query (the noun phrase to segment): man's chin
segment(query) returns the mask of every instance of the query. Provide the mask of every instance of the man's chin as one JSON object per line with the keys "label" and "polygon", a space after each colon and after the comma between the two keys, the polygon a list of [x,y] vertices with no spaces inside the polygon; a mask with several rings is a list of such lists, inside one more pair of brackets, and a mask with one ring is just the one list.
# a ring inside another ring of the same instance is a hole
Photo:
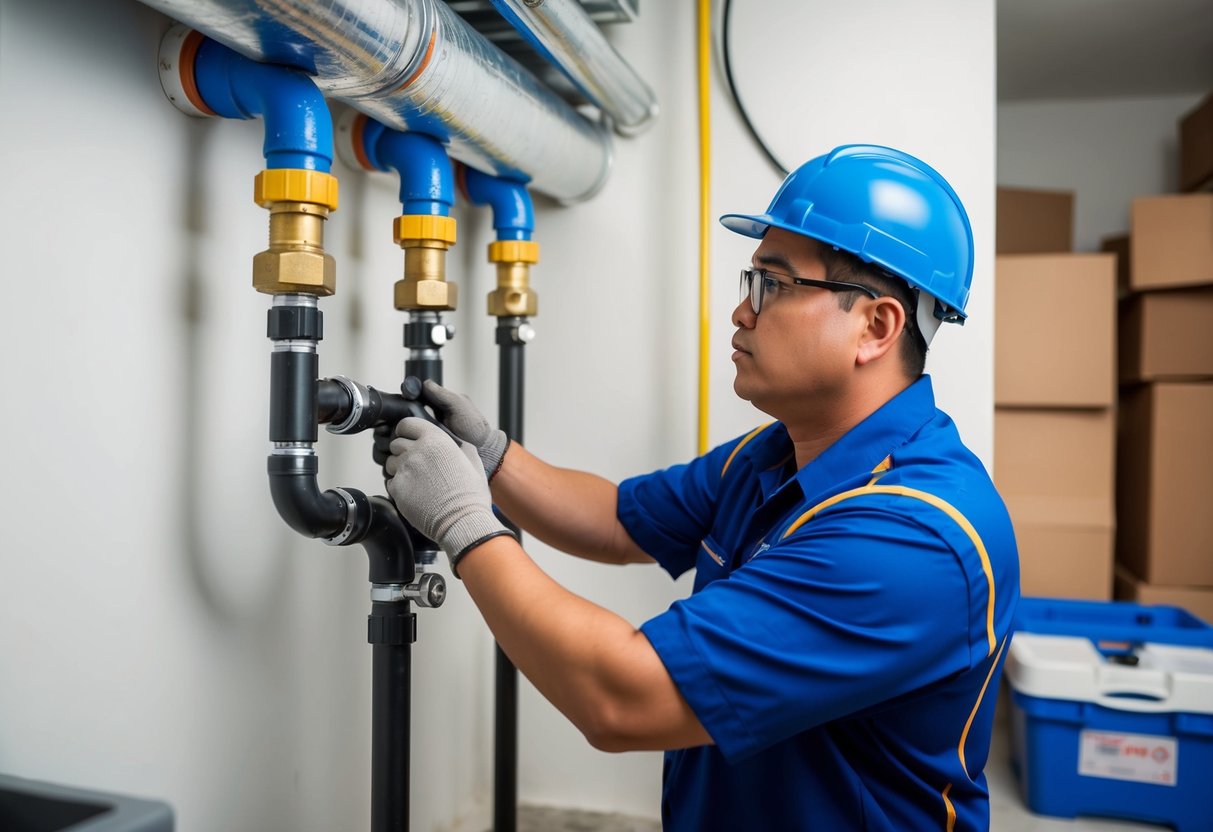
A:
{"label": "man's chin", "polygon": [[741,399],[745,401],[751,401],[751,393],[738,376],[734,379],[733,387],[735,394]]}

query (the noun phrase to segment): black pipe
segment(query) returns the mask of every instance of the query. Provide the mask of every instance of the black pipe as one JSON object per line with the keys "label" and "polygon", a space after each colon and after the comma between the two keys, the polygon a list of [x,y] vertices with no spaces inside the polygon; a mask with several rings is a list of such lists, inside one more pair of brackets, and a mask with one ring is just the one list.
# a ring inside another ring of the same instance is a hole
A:
{"label": "black pipe", "polygon": [[[517,824],[518,694],[517,669],[498,645],[496,651],[495,680],[494,832],[515,832]],[[512,441],[523,442],[523,418],[525,351],[525,341],[519,337],[519,329],[528,322],[525,317],[503,317],[498,319],[496,342],[499,347],[499,426]],[[519,528],[502,515],[501,520],[517,535],[520,542],[522,538]]]}
{"label": "black pipe", "polygon": [[409,784],[411,645],[415,640],[416,615],[411,612],[407,600],[387,603],[373,603],[368,622],[368,640],[373,649],[372,682],[372,750],[371,787],[372,797],[371,832],[398,832],[409,829]]}
{"label": "black pipe", "polygon": [[276,344],[271,359],[269,439],[273,442],[315,443],[317,439],[317,394],[318,357],[314,346],[323,336],[323,315],[315,305],[280,305],[276,303],[267,313],[267,336]]}
{"label": "black pipe", "polygon": [[341,383],[327,379],[319,381],[317,385],[317,418],[319,423],[339,422],[344,420],[353,406],[348,391]]}
{"label": "black pipe", "polygon": [[[353,433],[392,419],[392,424],[421,405],[399,395],[381,394],[372,389],[330,380],[318,381],[317,343],[322,336],[322,316],[313,300],[299,304],[276,301],[268,316],[268,334],[276,346],[271,358],[270,437],[277,447],[267,462],[272,499],[280,515],[295,531],[342,545],[362,543],[368,555],[370,580],[373,584],[403,586],[414,581],[416,570],[409,529],[390,500],[353,489],[320,490],[317,484],[318,462],[313,450],[320,421],[345,423],[355,411],[353,393],[362,392],[366,400],[356,425],[346,426]],[[368,622],[368,642],[373,645],[372,752],[372,832],[407,832],[409,826],[410,678],[411,645],[416,639],[416,618],[405,598],[374,600]]]}

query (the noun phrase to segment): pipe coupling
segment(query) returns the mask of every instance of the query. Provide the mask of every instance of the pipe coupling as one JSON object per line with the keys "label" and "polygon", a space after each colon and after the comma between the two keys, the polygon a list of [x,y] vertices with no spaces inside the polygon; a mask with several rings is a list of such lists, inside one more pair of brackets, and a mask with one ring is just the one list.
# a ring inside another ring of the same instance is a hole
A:
{"label": "pipe coupling", "polygon": [[397,310],[453,310],[457,308],[457,286],[445,280],[445,255],[456,238],[456,223],[452,217],[424,215],[404,215],[397,218],[394,224],[394,239],[405,252],[404,277],[394,285],[394,303]]}
{"label": "pipe coupling", "polygon": [[498,317],[531,317],[538,313],[538,295],[529,285],[530,265],[539,262],[539,245],[533,241],[509,240],[498,240],[488,246],[488,260],[496,264],[497,276],[497,288],[487,295],[488,315]]}
{"label": "pipe coupling", "polygon": [[257,291],[272,295],[293,293],[326,296],[334,295],[336,283],[335,260],[323,250],[323,226],[330,210],[327,206],[312,202],[284,201],[270,202],[269,248],[253,257],[253,285]]}

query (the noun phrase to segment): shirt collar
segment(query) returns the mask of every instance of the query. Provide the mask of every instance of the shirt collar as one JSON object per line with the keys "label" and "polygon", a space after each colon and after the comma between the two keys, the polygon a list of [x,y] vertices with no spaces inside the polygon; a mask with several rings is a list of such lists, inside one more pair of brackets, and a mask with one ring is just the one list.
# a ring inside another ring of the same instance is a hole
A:
{"label": "shirt collar", "polygon": [[816,495],[845,481],[870,472],[933,418],[936,412],[930,376],[924,375],[882,406],[832,444],[827,450],[797,473],[796,477],[805,496]]}

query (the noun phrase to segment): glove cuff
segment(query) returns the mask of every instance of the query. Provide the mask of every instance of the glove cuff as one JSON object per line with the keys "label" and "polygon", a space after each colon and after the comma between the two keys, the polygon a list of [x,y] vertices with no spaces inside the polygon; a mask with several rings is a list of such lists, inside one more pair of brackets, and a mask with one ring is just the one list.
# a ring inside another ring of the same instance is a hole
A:
{"label": "glove cuff", "polygon": [[478,446],[477,451],[481,459],[487,478],[490,482],[500,469],[510,442],[504,431],[498,429],[492,432],[488,438],[482,445]]}
{"label": "glove cuff", "polygon": [[463,580],[458,573],[458,565],[463,558],[474,549],[490,539],[501,536],[509,536],[517,540],[517,536],[507,528],[503,527],[495,531],[491,532],[472,542],[455,554],[448,554],[452,574],[456,579]]}
{"label": "glove cuff", "polygon": [[448,529],[442,532],[440,544],[453,564],[468,551],[487,539],[509,531],[487,506],[467,513],[455,520]]}

